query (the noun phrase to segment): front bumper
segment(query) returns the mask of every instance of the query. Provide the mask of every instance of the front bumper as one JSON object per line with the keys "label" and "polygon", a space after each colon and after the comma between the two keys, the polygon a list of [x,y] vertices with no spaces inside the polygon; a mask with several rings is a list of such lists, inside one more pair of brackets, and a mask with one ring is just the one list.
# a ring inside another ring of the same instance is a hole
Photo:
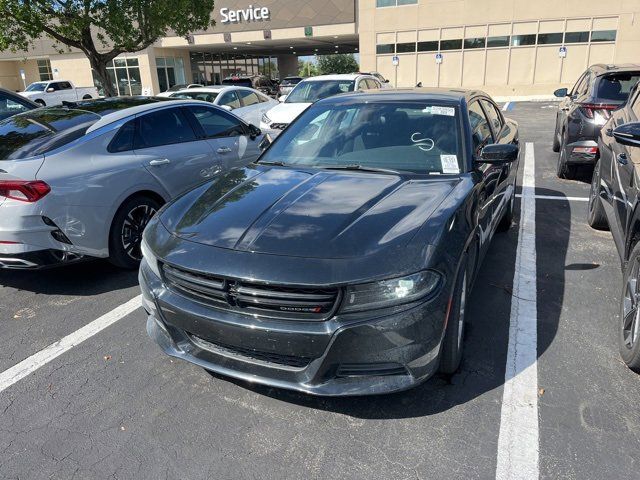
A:
{"label": "front bumper", "polygon": [[35,250],[18,253],[0,253],[0,269],[40,269],[81,260],[83,257],[73,253],[60,250],[49,249],[43,250]]}
{"label": "front bumper", "polygon": [[143,297],[143,305],[148,314],[147,333],[168,355],[185,360],[219,374],[250,382],[324,396],[369,395],[396,392],[413,387],[430,377],[438,368],[441,342],[444,333],[448,296],[444,288],[426,302],[385,310],[383,314],[370,312],[369,317],[336,316],[326,321],[289,321],[260,318],[217,310],[184,297],[168,289],[143,261],[139,276]]}

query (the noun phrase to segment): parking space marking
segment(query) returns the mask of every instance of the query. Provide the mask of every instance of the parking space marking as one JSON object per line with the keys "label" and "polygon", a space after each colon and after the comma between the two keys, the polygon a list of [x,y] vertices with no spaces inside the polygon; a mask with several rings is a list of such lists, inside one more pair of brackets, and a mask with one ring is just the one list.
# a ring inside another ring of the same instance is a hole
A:
{"label": "parking space marking", "polygon": [[[540,199],[545,200],[554,200],[577,201],[582,201],[586,202],[590,201],[588,197],[578,197],[568,196],[570,197],[565,196],[557,195],[559,196],[551,195],[533,195],[536,200]],[[522,194],[516,194],[516,197],[522,198]]]}
{"label": "parking space marking", "polygon": [[538,388],[537,369],[537,307],[535,221],[535,167],[534,144],[528,141],[526,147],[523,170],[520,224],[512,292],[509,337],[498,444],[496,480],[534,480],[539,478]]}
{"label": "parking space marking", "polygon": [[502,110],[502,111],[506,111],[509,110],[512,104],[512,102],[507,102],[503,105]]}
{"label": "parking space marking", "polygon": [[137,296],[104,315],[47,347],[10,368],[0,374],[0,393],[9,387],[72,348],[98,333],[119,320],[138,309],[141,305],[141,296]]}

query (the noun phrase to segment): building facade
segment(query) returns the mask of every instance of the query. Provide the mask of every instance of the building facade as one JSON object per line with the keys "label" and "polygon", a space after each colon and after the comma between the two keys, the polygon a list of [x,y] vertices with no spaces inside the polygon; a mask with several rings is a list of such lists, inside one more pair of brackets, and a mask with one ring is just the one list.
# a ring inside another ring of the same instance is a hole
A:
{"label": "building facade", "polygon": [[[275,77],[297,74],[298,57],[331,53],[354,53],[358,55],[361,71],[379,71],[395,86],[429,86],[479,88],[499,97],[547,96],[557,87],[571,85],[588,65],[596,63],[640,63],[640,0],[387,0],[265,0],[254,4],[244,0],[219,0],[213,13],[216,26],[186,37],[169,36],[143,51],[126,54],[114,60],[109,68],[110,79],[121,95],[154,94],[180,83],[217,84],[228,75],[262,73]],[[18,91],[33,81],[57,78],[70,80],[79,86],[93,85],[95,81],[87,59],[79,52],[57,53],[49,42],[43,39],[27,52],[0,52],[0,86]]]}

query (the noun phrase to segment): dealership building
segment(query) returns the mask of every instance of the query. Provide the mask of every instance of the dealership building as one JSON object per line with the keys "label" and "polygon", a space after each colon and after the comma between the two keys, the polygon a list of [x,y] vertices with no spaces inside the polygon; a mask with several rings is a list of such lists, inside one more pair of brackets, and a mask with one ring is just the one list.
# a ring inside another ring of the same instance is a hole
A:
{"label": "dealership building", "polygon": [[[263,72],[280,77],[297,74],[298,57],[334,53],[358,54],[361,71],[378,71],[394,86],[413,86],[420,82],[425,86],[479,88],[499,97],[547,96],[557,87],[571,85],[588,65],[596,63],[640,63],[640,0],[262,0],[218,0],[213,15],[216,26],[185,37],[169,36],[143,51],[124,54],[114,60],[108,69],[112,82],[121,95],[151,94],[158,93],[175,84],[188,83],[218,84],[225,76]],[[94,85],[94,79],[87,59],[78,51],[59,54],[49,40],[41,39],[27,52],[0,52],[0,86],[18,91],[31,82],[59,78],[73,81],[78,86]]]}

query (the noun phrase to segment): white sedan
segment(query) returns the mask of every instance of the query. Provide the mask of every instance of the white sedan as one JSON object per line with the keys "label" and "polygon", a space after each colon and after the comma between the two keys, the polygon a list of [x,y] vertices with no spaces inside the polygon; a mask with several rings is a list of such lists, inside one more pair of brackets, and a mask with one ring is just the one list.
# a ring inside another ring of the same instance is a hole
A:
{"label": "white sedan", "polygon": [[279,104],[279,102],[254,89],[245,87],[229,86],[212,86],[208,87],[193,88],[172,93],[169,97],[188,99],[203,100],[231,111],[236,115],[248,123],[258,126],[263,115],[270,109]]}

